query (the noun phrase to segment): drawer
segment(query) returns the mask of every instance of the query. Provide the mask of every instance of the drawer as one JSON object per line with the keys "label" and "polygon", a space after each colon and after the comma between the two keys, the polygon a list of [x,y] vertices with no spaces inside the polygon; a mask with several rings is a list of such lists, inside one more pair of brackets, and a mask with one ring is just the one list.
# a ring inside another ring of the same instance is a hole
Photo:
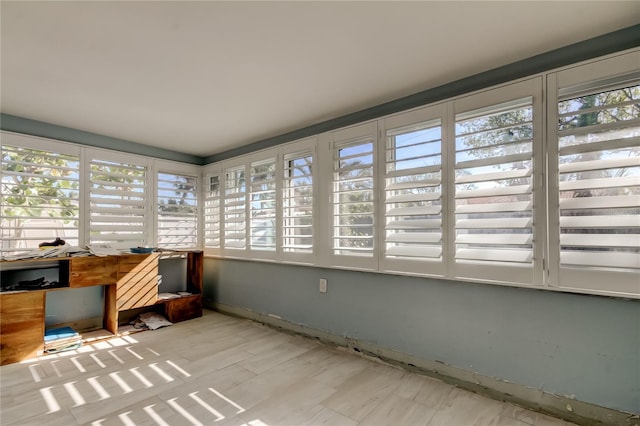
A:
{"label": "drawer", "polygon": [[43,341],[44,337],[45,309],[45,291],[33,291],[29,292],[0,295],[0,365],[22,361],[42,354],[44,347]]}
{"label": "drawer", "polygon": [[201,294],[186,296],[179,298],[162,301],[165,306],[165,315],[169,321],[173,323],[187,320],[197,318],[202,316],[202,305]]}
{"label": "drawer", "polygon": [[119,256],[118,263],[118,273],[124,273],[129,272],[135,269],[154,267],[157,268],[157,262],[159,256],[157,252],[152,254],[131,254],[123,255]]}
{"label": "drawer", "polygon": [[117,274],[118,258],[114,256],[109,256],[105,257],[85,257],[73,258],[71,262],[69,278],[69,287],[84,287],[89,286],[111,284],[116,283],[117,279]]}

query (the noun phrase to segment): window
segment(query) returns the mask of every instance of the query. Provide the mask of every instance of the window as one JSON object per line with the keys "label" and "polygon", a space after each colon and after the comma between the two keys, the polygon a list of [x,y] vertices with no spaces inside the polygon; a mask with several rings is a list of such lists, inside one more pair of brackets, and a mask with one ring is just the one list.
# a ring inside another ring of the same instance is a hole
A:
{"label": "window", "polygon": [[[142,157],[2,132],[2,253],[32,248],[58,236],[72,244],[107,243],[123,249],[156,241],[161,246],[188,248],[203,244],[208,254],[259,260],[274,260],[319,266],[440,277],[451,279],[632,297],[640,297],[640,72],[637,66],[637,48],[606,57],[369,121],[206,166],[204,182],[198,185],[199,168],[178,166]],[[198,196],[204,196],[203,237],[198,238]]]}
{"label": "window", "polygon": [[333,222],[333,251],[335,255],[344,255],[374,257],[374,214],[375,210],[374,197],[374,142],[369,138],[339,144],[334,151],[334,180],[333,199],[334,203]]}
{"label": "window", "polygon": [[225,249],[237,250],[246,248],[246,193],[245,166],[243,165],[238,167],[227,169],[225,173],[224,210],[224,220],[223,224],[224,234],[223,240]]}
{"label": "window", "polygon": [[146,246],[149,242],[149,235],[148,228],[151,223],[148,212],[146,183],[148,175],[148,169],[147,165],[133,163],[129,161],[112,160],[92,158],[89,165],[90,169],[89,177],[90,183],[89,244],[100,243],[110,244],[117,248],[126,248],[140,246]]}
{"label": "window", "polygon": [[207,189],[205,197],[204,218],[204,244],[205,248],[219,249],[221,245],[220,232],[221,228],[220,219],[220,202],[221,198],[220,187],[220,175],[208,175],[206,179],[207,185]]}
{"label": "window", "polygon": [[296,253],[301,254],[308,254],[313,253],[314,246],[313,225],[314,196],[313,187],[313,154],[309,152],[285,155],[284,164],[283,221],[283,252],[290,254]]}
{"label": "window", "polygon": [[159,172],[157,176],[157,207],[158,211],[157,230],[157,236],[158,246],[169,248],[198,248],[198,226],[197,177],[178,174]]}
{"label": "window", "polygon": [[[598,277],[609,277],[608,281],[601,282],[600,286],[612,289],[624,289],[638,287],[637,280],[640,267],[640,86],[637,81],[601,89],[582,90],[577,93],[567,90],[562,91],[558,103],[558,137],[557,156],[559,243],[560,285],[584,287]],[[583,278],[584,273],[591,274],[591,278]]]}
{"label": "window", "polygon": [[[386,134],[385,207],[385,243],[384,248],[386,268],[423,273],[443,273],[442,268],[431,265],[425,265],[425,261],[435,262],[441,266],[443,257],[442,228],[443,221],[442,196],[442,131],[440,119],[436,119],[387,129]],[[420,262],[414,266],[401,261]]]}
{"label": "window", "polygon": [[274,157],[269,159],[251,163],[250,226],[250,246],[252,250],[276,251],[276,162]]}
{"label": "window", "polygon": [[69,244],[75,246],[79,245],[80,198],[79,155],[64,147],[57,149],[55,144],[47,144],[51,149],[44,150],[9,144],[2,142],[2,196],[1,201],[2,255],[39,247],[39,243],[52,241],[59,237]]}
{"label": "window", "polygon": [[[455,276],[489,279],[527,284],[534,284],[534,259],[541,259],[541,251],[534,252],[534,140],[538,137],[535,123],[534,100],[532,95],[514,98],[519,93],[533,93],[540,82],[539,78],[459,101],[480,105],[470,109],[459,108],[455,116],[454,236]],[[486,104],[485,100],[499,99],[503,101]]]}

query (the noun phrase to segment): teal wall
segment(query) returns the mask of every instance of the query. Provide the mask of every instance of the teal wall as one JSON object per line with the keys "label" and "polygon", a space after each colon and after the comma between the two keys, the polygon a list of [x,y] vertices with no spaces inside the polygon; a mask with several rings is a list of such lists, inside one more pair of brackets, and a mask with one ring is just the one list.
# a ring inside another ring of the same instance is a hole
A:
{"label": "teal wall", "polygon": [[[362,340],[383,348],[392,349],[423,359],[442,362],[452,366],[559,395],[574,395],[578,400],[626,412],[640,412],[640,301],[432,279],[233,260],[205,259],[205,303],[215,302],[277,316],[286,321],[340,336]],[[318,292],[319,278],[328,278],[328,293]]]}

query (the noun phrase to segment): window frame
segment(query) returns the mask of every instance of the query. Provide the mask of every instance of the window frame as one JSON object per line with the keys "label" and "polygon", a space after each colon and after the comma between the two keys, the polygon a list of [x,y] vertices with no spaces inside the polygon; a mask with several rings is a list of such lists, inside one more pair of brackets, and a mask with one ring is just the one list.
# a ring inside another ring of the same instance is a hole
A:
{"label": "window frame", "polygon": [[[201,207],[201,246],[205,255],[220,256],[222,248],[222,221],[223,201],[222,197],[223,183],[222,169],[216,165],[215,167],[203,167],[201,177],[201,188],[200,195],[202,202],[200,203]],[[213,214],[211,217],[217,216],[217,232],[218,246],[207,246],[207,232],[211,223],[207,219],[208,202],[216,199],[208,197],[210,185],[212,177],[218,177],[218,195],[217,199],[218,205],[218,211],[217,215]]]}
{"label": "window frame", "polygon": [[[493,262],[478,262],[462,260],[457,260],[454,255],[451,260],[452,264],[451,271],[453,278],[471,281],[484,281],[531,286],[544,286],[543,262],[544,256],[543,231],[545,227],[545,203],[542,188],[543,167],[542,130],[543,105],[542,100],[542,77],[535,77],[459,98],[453,101],[453,113],[451,126],[455,126],[455,117],[466,112],[493,106],[528,97],[532,98],[533,125],[532,158],[532,188],[531,192],[533,200],[532,215],[532,232],[533,244],[531,269],[524,265]],[[449,165],[450,189],[448,193],[450,199],[455,198],[455,152],[451,152]],[[455,202],[452,202],[448,234],[454,237],[453,245],[455,250],[455,237],[456,233],[455,222]],[[453,127],[450,146],[455,146],[456,133]]]}
{"label": "window frame", "polygon": [[[318,138],[314,136],[293,142],[282,146],[279,153],[279,162],[282,167],[279,177],[282,182],[280,185],[280,207],[278,210],[278,216],[280,219],[280,224],[277,229],[282,230],[278,238],[277,244],[278,248],[278,260],[284,263],[301,264],[313,265],[318,262],[319,255],[318,244],[322,237],[318,221],[319,221],[318,208],[319,181],[318,151],[317,147],[318,143]],[[288,252],[283,249],[284,241],[286,237],[284,231],[285,219],[285,215],[284,211],[286,207],[284,201],[285,197],[284,194],[286,190],[285,162],[297,158],[309,155],[312,157],[312,168],[311,172],[313,205],[311,218],[312,222],[312,247],[311,252],[307,253],[301,252]]]}
{"label": "window frame", "polygon": [[196,246],[186,246],[174,247],[179,250],[188,249],[200,249],[203,245],[203,239],[204,237],[202,223],[203,201],[202,190],[201,188],[203,180],[201,177],[201,166],[192,165],[166,160],[156,160],[154,164],[156,183],[154,187],[156,196],[154,200],[153,209],[155,213],[154,236],[154,242],[158,245],[159,235],[158,193],[159,189],[158,180],[158,174],[169,174],[182,176],[196,179],[196,189],[195,193],[196,199]]}
{"label": "window frame", "polygon": [[[396,114],[382,119],[380,125],[380,133],[381,137],[378,168],[380,172],[378,191],[379,208],[378,213],[380,218],[378,232],[380,239],[379,245],[380,267],[381,272],[397,273],[426,276],[445,277],[447,273],[448,254],[446,248],[446,233],[449,218],[448,211],[448,197],[444,196],[448,187],[448,181],[446,172],[448,155],[448,133],[449,129],[445,103],[441,103],[403,113]],[[441,137],[440,142],[440,154],[441,158],[440,167],[441,237],[441,255],[440,260],[424,259],[416,260],[405,258],[395,258],[386,256],[387,233],[386,224],[388,219],[386,210],[387,190],[387,155],[389,139],[387,133],[392,130],[436,121],[440,122]]]}
{"label": "window frame", "polygon": [[[85,183],[84,187],[85,209],[85,213],[84,217],[86,225],[86,244],[93,244],[90,235],[92,231],[91,224],[91,165],[93,160],[120,163],[127,165],[145,167],[145,177],[143,185],[144,191],[144,196],[142,217],[143,225],[142,224],[143,231],[141,244],[145,246],[151,246],[156,240],[154,203],[156,182],[153,162],[150,158],[97,148],[86,148],[84,152],[84,157],[83,161],[86,172],[82,173]],[[113,243],[105,243],[110,245],[117,249],[122,250],[132,247],[132,244],[138,244],[134,239],[131,243],[125,242],[115,244]]]}
{"label": "window frame", "polygon": [[548,122],[546,137],[547,142],[548,166],[549,221],[548,242],[549,249],[548,282],[550,288],[564,291],[640,298],[640,280],[636,272],[616,270],[608,270],[604,268],[584,268],[564,266],[560,265],[560,213],[559,196],[560,192],[559,181],[559,139],[557,126],[558,120],[558,102],[561,98],[560,92],[566,92],[569,98],[569,93],[580,95],[586,91],[596,93],[600,90],[607,90],[607,86],[631,77],[635,81],[640,81],[638,70],[638,50],[627,53],[623,53],[572,66],[554,73],[550,73],[547,78]]}
{"label": "window frame", "polygon": [[[246,168],[245,177],[247,189],[246,196],[247,202],[246,225],[247,241],[246,246],[248,255],[251,259],[268,260],[274,261],[278,259],[280,251],[280,247],[281,223],[279,211],[282,202],[280,194],[282,181],[281,177],[282,171],[282,167],[277,150],[270,149],[250,156],[246,164]],[[274,182],[275,206],[275,227],[274,231],[275,245],[273,250],[264,250],[256,248],[252,244],[252,237],[251,233],[252,227],[252,213],[260,209],[253,210],[252,205],[252,198],[255,194],[253,190],[253,167],[260,165],[273,162],[275,178]]]}
{"label": "window frame", "polygon": [[[325,178],[329,178],[324,186],[328,191],[329,207],[325,213],[327,228],[330,231],[325,233],[330,240],[325,241],[327,266],[359,270],[378,270],[379,252],[379,219],[378,190],[379,186],[378,165],[378,150],[379,141],[378,120],[376,120],[334,131],[328,134],[330,148],[328,152],[330,160],[321,165],[325,170]],[[372,144],[372,186],[373,207],[371,215],[373,219],[372,230],[372,236],[373,246],[371,250],[371,255],[366,257],[335,253],[334,240],[337,236],[334,220],[334,214],[338,205],[335,200],[335,189],[338,182],[335,178],[336,171],[337,151],[350,146],[368,142]]]}
{"label": "window frame", "polygon": [[[0,143],[0,151],[6,145],[15,147],[48,152],[72,156],[77,156],[79,165],[78,170],[78,194],[78,207],[79,205],[77,230],[78,236],[78,245],[83,246],[86,240],[85,233],[85,224],[83,220],[83,199],[84,183],[82,174],[83,166],[83,152],[80,146],[66,142],[11,132],[2,130],[1,134]],[[29,250],[29,248],[21,248],[13,251],[19,252]],[[4,174],[0,169],[0,175]],[[31,248],[37,248],[37,243],[36,246]]]}

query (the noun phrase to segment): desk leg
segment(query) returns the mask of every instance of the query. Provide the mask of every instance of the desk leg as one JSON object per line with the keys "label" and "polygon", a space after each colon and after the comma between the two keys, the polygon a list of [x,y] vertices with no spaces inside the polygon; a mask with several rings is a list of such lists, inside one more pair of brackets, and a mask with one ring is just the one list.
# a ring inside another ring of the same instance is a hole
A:
{"label": "desk leg", "polygon": [[114,334],[117,334],[118,324],[118,311],[116,305],[116,294],[117,286],[118,285],[114,284],[104,286],[105,290],[105,301],[103,319],[103,328],[109,331]]}

